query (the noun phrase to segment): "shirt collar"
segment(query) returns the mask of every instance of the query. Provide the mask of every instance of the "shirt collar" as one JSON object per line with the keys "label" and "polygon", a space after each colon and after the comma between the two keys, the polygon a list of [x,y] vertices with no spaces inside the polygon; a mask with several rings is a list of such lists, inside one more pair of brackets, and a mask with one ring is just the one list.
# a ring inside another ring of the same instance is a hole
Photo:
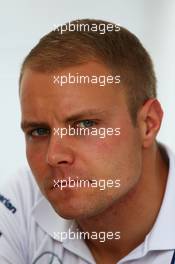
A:
{"label": "shirt collar", "polygon": [[175,226],[175,209],[174,205],[175,201],[175,157],[173,152],[166,146],[162,144],[161,144],[165,151],[169,159],[169,169],[166,187],[164,196],[162,204],[158,215],[156,221],[149,234],[147,235],[146,240],[148,245],[148,249],[151,250],[166,250],[175,249],[175,236],[173,230],[174,232]]}
{"label": "shirt collar", "polygon": [[[42,228],[45,231],[53,238],[54,238],[54,233],[57,232],[66,232],[71,226],[73,222],[73,220],[67,220],[59,216],[54,210],[50,204],[46,199],[45,197],[41,196],[40,197],[40,198],[35,205],[32,210],[32,214],[34,217],[36,221]],[[58,239],[58,240],[62,241],[59,239]]]}
{"label": "shirt collar", "polygon": [[55,233],[68,232],[69,230],[74,232],[76,233],[79,231],[76,222],[73,220],[68,220],[63,218],[56,213],[50,204],[45,197],[40,194],[39,195],[39,199],[35,206],[32,209],[32,214],[35,220],[41,228],[55,240],[56,240],[61,243],[62,243],[63,247],[73,253],[82,258],[86,260],[90,263],[94,263],[94,260],[90,251],[83,239],[79,238],[75,239],[70,239],[68,238],[62,241],[59,237],[54,235]]}

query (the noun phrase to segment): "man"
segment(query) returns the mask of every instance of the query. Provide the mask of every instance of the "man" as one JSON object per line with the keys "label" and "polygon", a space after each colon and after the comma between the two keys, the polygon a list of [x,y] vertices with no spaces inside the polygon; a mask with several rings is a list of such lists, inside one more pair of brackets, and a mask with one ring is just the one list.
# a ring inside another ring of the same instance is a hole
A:
{"label": "man", "polygon": [[175,180],[173,174],[175,170],[174,157],[169,149],[155,140],[160,128],[163,114],[160,104],[156,98],[156,79],[150,57],[137,38],[125,29],[104,21],[87,19],[75,21],[59,27],[42,38],[24,60],[21,71],[19,91],[22,115],[21,126],[25,134],[26,146],[26,153],[30,169],[25,169],[17,173],[16,182],[1,192],[0,245],[0,263],[46,263],[83,264],[88,263],[107,264],[140,263],[161,264],[174,263],[173,257],[175,246],[174,226],[175,212],[173,205]]}

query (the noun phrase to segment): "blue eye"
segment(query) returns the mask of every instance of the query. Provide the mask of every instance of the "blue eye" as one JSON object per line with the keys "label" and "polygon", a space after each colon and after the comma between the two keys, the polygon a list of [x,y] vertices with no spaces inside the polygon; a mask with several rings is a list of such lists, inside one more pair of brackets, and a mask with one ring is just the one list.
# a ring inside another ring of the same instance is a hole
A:
{"label": "blue eye", "polygon": [[80,128],[87,128],[91,127],[96,123],[92,120],[81,120],[83,121],[79,121],[77,126]]}
{"label": "blue eye", "polygon": [[36,137],[43,136],[47,136],[49,133],[49,129],[43,128],[36,128],[38,129],[34,129],[28,133],[31,134],[29,135]]}

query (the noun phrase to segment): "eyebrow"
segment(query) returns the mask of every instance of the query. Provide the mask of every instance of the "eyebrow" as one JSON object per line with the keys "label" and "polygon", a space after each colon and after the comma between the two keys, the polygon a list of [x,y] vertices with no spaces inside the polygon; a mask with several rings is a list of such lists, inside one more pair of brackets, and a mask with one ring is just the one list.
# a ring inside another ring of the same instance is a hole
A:
{"label": "eyebrow", "polygon": [[[108,112],[96,109],[90,109],[92,110],[87,110],[83,111],[80,113],[74,114],[67,118],[66,118],[65,122],[66,124],[77,120],[80,119],[84,118],[84,116],[90,116],[103,115],[103,116]],[[30,121],[25,120],[21,122],[21,128],[24,132],[27,129],[31,128],[35,128],[40,127],[49,128],[49,124],[45,122],[42,122]]]}
{"label": "eyebrow", "polygon": [[76,121],[76,120],[84,118],[84,116],[90,116],[103,115],[103,117],[106,113],[106,111],[102,110],[104,111],[97,109],[92,109],[90,110],[85,110],[80,113],[74,114],[69,117],[66,119],[66,123],[73,122],[71,121]]}
{"label": "eyebrow", "polygon": [[21,129],[24,131],[29,128],[33,128],[42,127],[48,128],[49,126],[47,123],[43,122],[35,122],[31,121],[33,122],[28,121],[24,121],[26,120],[22,121],[21,125]]}

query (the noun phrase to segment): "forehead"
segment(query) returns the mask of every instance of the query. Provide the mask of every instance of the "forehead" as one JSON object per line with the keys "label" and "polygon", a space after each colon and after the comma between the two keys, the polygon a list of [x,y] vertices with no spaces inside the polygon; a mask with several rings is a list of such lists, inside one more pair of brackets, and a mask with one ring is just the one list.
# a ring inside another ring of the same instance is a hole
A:
{"label": "forehead", "polygon": [[[109,69],[105,66],[96,62],[90,62],[85,64],[79,65],[56,71],[52,73],[43,73],[35,72],[29,69],[25,69],[21,84],[20,96],[22,112],[24,114],[28,113],[32,111],[36,113],[40,111],[58,111],[62,116],[67,112],[71,113],[76,110],[84,111],[86,108],[90,109],[95,107],[101,109],[101,110],[106,109],[118,107],[120,104],[125,103],[123,88],[121,84],[111,83],[107,83],[106,78],[112,75]],[[99,81],[96,83],[77,83],[76,81],[80,76],[89,77],[96,76]],[[68,76],[69,74],[74,77],[75,82],[73,84],[71,78],[71,82],[65,83],[61,86],[56,80],[61,78],[63,76]],[[105,79],[105,85],[99,85],[104,83]]]}

